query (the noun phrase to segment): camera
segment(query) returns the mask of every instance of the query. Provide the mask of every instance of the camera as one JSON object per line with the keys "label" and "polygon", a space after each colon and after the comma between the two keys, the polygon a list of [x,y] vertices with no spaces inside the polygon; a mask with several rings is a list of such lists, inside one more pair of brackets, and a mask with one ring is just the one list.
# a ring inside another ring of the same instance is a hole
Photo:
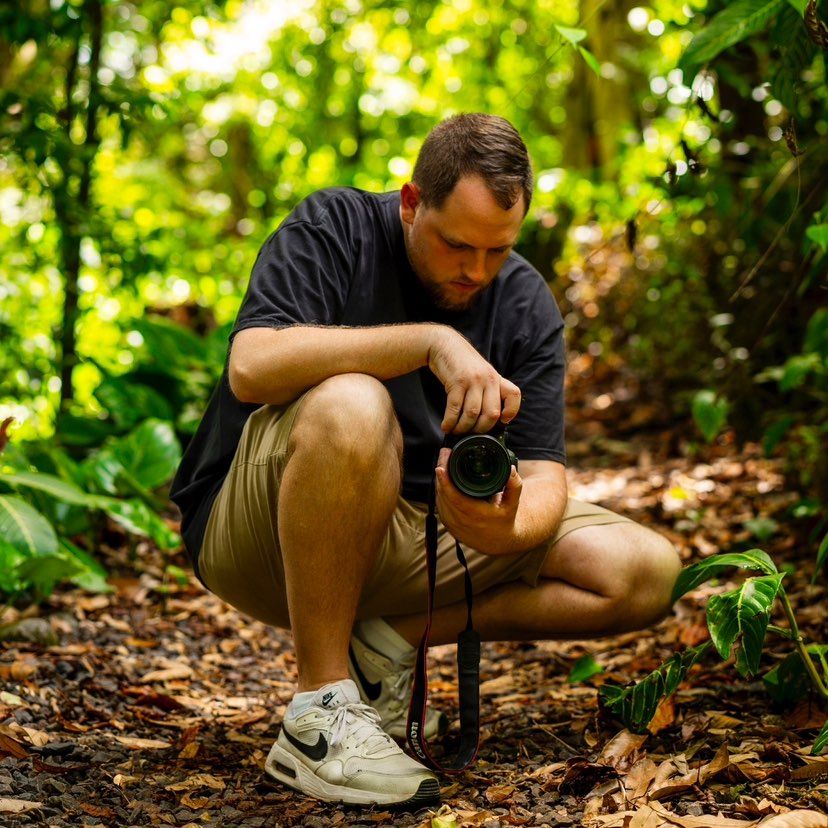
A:
{"label": "camera", "polygon": [[505,432],[498,436],[487,434],[474,434],[462,437],[452,446],[452,452],[449,459],[448,472],[452,483],[462,492],[470,497],[482,499],[488,498],[504,489],[511,473],[511,466],[518,468],[518,458],[505,444]]}

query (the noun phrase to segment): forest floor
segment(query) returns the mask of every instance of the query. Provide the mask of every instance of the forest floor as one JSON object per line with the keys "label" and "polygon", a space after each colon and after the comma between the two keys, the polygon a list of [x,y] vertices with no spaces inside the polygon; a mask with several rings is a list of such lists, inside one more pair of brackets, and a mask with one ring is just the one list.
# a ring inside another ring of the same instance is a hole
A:
{"label": "forest floor", "polygon": [[[442,807],[409,814],[322,804],[286,789],[263,774],[264,761],[294,687],[295,665],[290,634],[250,621],[202,589],[192,577],[183,585],[164,572],[169,561],[144,543],[131,550],[114,527],[100,554],[110,571],[113,593],[94,595],[66,589],[27,614],[32,641],[0,643],[0,824],[13,826],[432,826],[455,826],[559,825],[625,828],[828,825],[828,757],[808,753],[826,714],[813,699],[788,709],[775,709],[759,678],[748,681],[710,651],[658,713],[649,735],[633,736],[598,707],[597,685],[640,679],[677,651],[706,640],[705,605],[709,595],[734,588],[744,576],[734,572],[681,598],[670,617],[648,631],[589,641],[484,644],[481,668],[481,743],[473,770],[442,780]],[[691,448],[688,427],[664,423],[657,408],[625,402],[626,394],[609,386],[601,393],[579,393],[570,413],[570,494],[617,510],[669,536],[687,562],[719,552],[763,547],[787,573],[785,584],[806,639],[828,643],[825,576],[811,586],[816,551],[815,518],[797,517],[803,498],[786,486],[779,460],[766,459],[755,445]],[[431,701],[456,717],[456,675],[452,647],[439,647],[430,654]],[[590,654],[604,670],[585,682],[570,684],[567,677],[577,660]],[[789,642],[770,636],[763,658],[763,673],[791,651]]]}

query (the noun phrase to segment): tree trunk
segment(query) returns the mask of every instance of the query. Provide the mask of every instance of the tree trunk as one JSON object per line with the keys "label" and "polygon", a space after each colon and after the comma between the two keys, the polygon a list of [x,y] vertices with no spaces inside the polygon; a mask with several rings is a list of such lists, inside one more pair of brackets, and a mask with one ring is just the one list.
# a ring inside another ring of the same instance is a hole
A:
{"label": "tree trunk", "polygon": [[[66,81],[66,105],[63,115],[67,150],[64,158],[62,183],[55,191],[54,207],[62,235],[60,247],[61,265],[64,278],[64,292],[63,315],[60,336],[61,347],[60,368],[61,383],[60,412],[66,412],[73,397],[73,369],[77,362],[76,345],[76,328],[78,316],[80,249],[83,236],[88,232],[88,220],[90,215],[92,170],[99,143],[97,135],[97,119],[99,104],[98,72],[103,32],[102,0],[86,0],[83,17],[89,24],[90,56],[88,71],[89,92],[86,111],[84,143],[79,147],[72,143],[70,136],[74,114],[72,99],[77,71],[78,48],[74,50]],[[73,194],[73,180],[78,177],[77,195]]]}

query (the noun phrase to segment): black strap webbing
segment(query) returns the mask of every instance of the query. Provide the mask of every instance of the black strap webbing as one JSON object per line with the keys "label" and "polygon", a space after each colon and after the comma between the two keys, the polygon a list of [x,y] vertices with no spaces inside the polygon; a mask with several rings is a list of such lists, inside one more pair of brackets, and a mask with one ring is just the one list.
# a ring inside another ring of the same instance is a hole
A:
{"label": "black strap webbing", "polygon": [[428,581],[428,619],[419,647],[415,669],[413,688],[407,723],[407,736],[410,747],[423,763],[432,769],[449,773],[459,773],[470,765],[476,757],[479,743],[479,685],[480,639],[472,624],[472,583],[467,563],[459,542],[455,541],[457,557],[465,571],[465,595],[467,606],[467,626],[458,636],[457,653],[460,724],[460,741],[456,757],[448,764],[441,764],[431,756],[424,732],[428,685],[427,668],[427,654],[433,608],[437,561],[438,527],[436,512],[435,482],[432,477],[425,532]]}

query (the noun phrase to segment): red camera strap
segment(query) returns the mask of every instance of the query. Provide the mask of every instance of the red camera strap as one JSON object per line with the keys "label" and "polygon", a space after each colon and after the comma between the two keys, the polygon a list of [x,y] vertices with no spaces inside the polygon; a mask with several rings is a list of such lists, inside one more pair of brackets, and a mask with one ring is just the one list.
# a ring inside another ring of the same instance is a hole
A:
{"label": "red camera strap", "polygon": [[465,595],[467,606],[467,626],[458,636],[457,652],[460,728],[460,740],[455,758],[447,764],[442,764],[431,756],[424,732],[428,685],[427,668],[427,654],[433,608],[437,561],[438,527],[434,479],[432,477],[425,531],[428,580],[428,619],[419,647],[415,669],[413,687],[407,722],[407,736],[410,747],[423,763],[434,770],[450,773],[458,773],[468,767],[476,757],[479,744],[479,686],[480,638],[472,623],[472,583],[467,563],[459,542],[455,540],[456,554],[465,571]]}

